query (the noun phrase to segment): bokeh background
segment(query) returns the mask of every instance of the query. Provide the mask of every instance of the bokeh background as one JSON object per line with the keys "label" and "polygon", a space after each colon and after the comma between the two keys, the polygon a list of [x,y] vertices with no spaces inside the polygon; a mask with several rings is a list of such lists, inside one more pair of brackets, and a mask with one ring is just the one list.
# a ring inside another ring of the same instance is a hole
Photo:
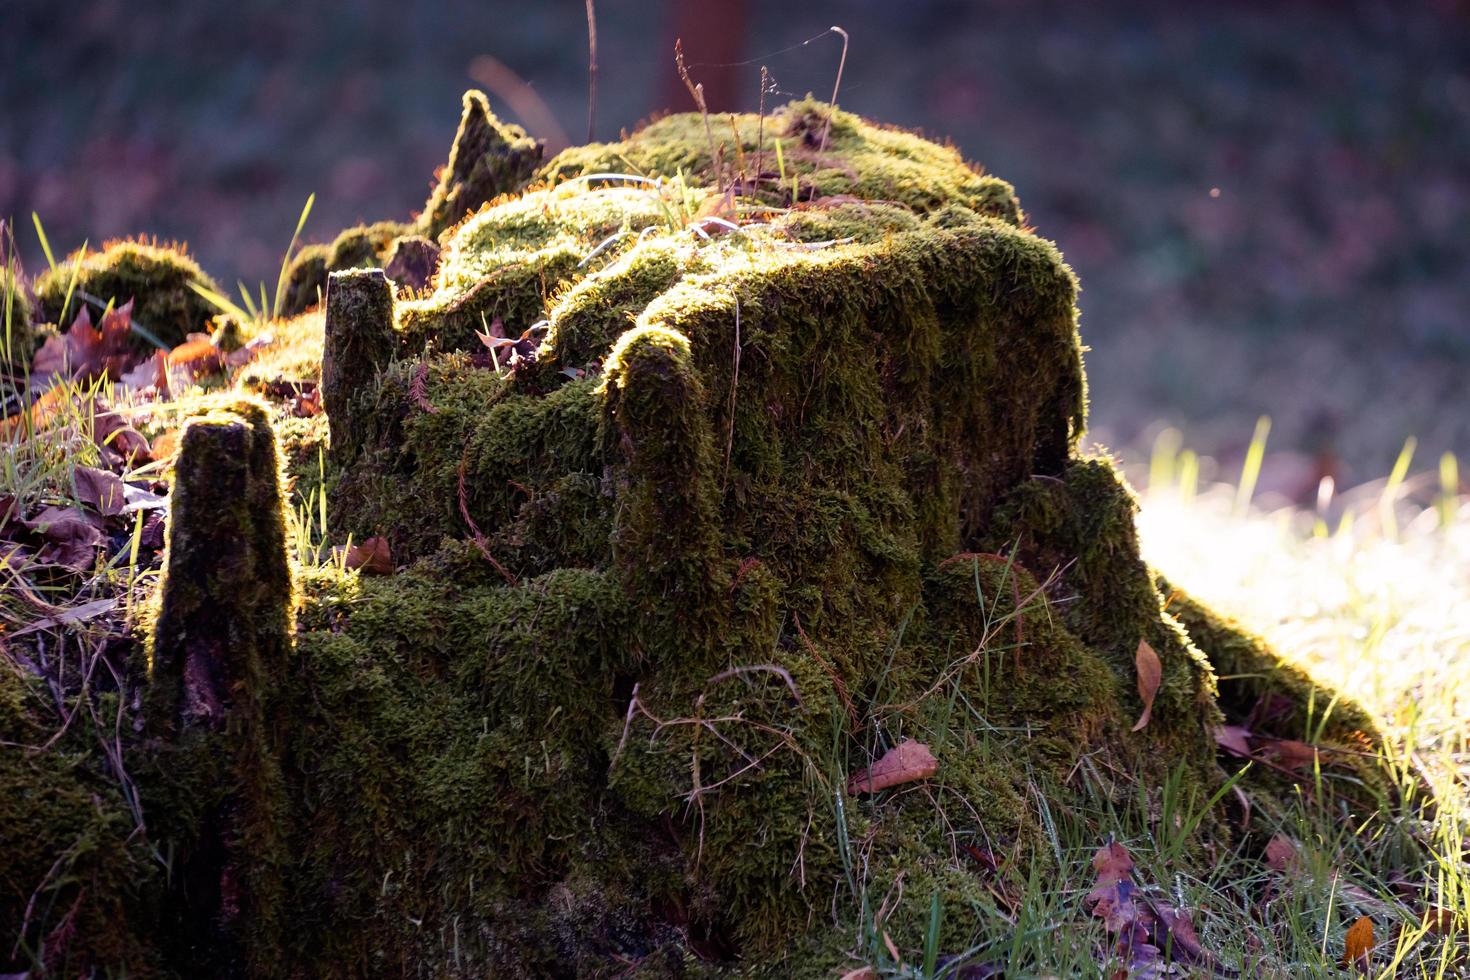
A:
{"label": "bokeh background", "polygon": [[[1176,3],[1157,0],[1067,4],[1026,0],[860,0],[856,2],[602,0],[598,7],[599,65],[596,136],[608,139],[658,110],[692,108],[672,72],[673,38],[682,37],[693,76],[707,85],[713,109],[755,109],[763,64],[783,96],[831,93],[842,45],[831,23],[851,34],[839,102],[846,108],[953,141],[971,159],[1016,184],[1033,226],[1059,244],[1080,277],[1096,440],[1137,458],[1164,424],[1180,428],[1186,444],[1234,466],[1260,414],[1272,416],[1272,490],[1308,497],[1324,472],[1345,484],[1384,475],[1408,435],[1419,437],[1419,468],[1447,450],[1470,452],[1470,8],[1463,2]],[[584,138],[587,125],[586,14],[582,0],[438,0],[434,2],[257,0],[0,0],[0,217],[13,216],[31,270],[42,262],[28,216],[39,212],[56,249],[140,232],[184,241],[217,279],[272,282],[304,200],[317,194],[306,237],[322,241],[357,221],[405,216],[423,203],[433,169],[445,160],[464,87],[488,87],[496,109],[554,143]]]}

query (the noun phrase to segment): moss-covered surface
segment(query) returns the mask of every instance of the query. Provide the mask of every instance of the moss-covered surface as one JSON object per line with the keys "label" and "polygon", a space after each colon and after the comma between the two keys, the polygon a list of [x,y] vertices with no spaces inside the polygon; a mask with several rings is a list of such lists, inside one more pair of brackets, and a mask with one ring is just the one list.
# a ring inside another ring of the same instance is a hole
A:
{"label": "moss-covered surface", "polygon": [[0,267],[0,371],[7,373],[20,373],[29,364],[38,345],[33,314],[22,280],[9,267]]}
{"label": "moss-covered surface", "polygon": [[[107,243],[101,251],[73,256],[37,277],[34,288],[43,319],[68,326],[79,308],[78,289],[104,304],[111,302],[118,306],[133,301],[132,319],[168,348],[180,344],[193,332],[205,332],[217,309],[191,286],[198,285],[218,293],[220,287],[178,246],[131,240]],[[147,338],[135,332],[134,343],[142,351],[152,351],[155,345]],[[70,308],[63,324],[62,310],[71,289]]]}
{"label": "moss-covered surface", "polygon": [[[947,911],[936,942],[958,952],[995,907],[960,843],[972,841],[1011,855],[999,876],[1046,873],[1048,808],[1099,813],[1167,786],[1199,807],[1225,784],[1213,731],[1247,694],[1217,680],[1243,671],[1300,702],[1311,686],[1262,647],[1160,584],[1138,555],[1132,495],[1106,460],[1078,456],[1087,408],[1072,275],[1053,246],[1021,227],[1014,195],[940,147],[807,102],[729,122],[745,145],[710,152],[699,116],[666,118],[616,147],[577,148],[546,165],[554,182],[484,208],[448,232],[430,294],[398,299],[371,273],[345,274],[374,288],[370,316],[327,304],[331,456],[320,417],[290,420],[279,432],[296,486],[328,488],[335,539],[386,537],[398,573],[371,578],[330,565],[300,570],[294,643],[279,642],[291,577],[254,562],[256,589],[233,578],[243,567],[175,573],[172,543],[153,661],[202,631],[186,627],[200,580],[219,585],[223,627],[203,631],[241,671],[226,742],[212,729],[188,767],[170,762],[192,743],[176,729],[177,681],[154,674],[136,776],[147,800],[177,798],[176,771],[215,777],[170,814],[196,876],[151,893],[173,919],[123,920],[95,963],[157,963],[186,975],[211,967],[209,956],[177,935],[219,935],[255,976],[713,975],[830,976],[853,965],[854,939],[883,905],[883,931],[908,957],[923,947],[934,896]],[[217,460],[220,526],[192,513],[182,462],[172,540],[254,548],[260,513],[280,514],[249,460],[264,452],[259,415],[241,407],[194,423],[185,438],[249,444]],[[849,793],[847,776],[906,738],[925,742],[940,762],[932,778],[870,795]],[[1163,676],[1145,728],[1134,663],[1141,640],[1158,653]],[[1204,812],[1177,853],[1198,864],[1231,830]],[[1361,739],[1360,713],[1339,701],[1325,738]],[[260,499],[228,490],[233,473]]]}

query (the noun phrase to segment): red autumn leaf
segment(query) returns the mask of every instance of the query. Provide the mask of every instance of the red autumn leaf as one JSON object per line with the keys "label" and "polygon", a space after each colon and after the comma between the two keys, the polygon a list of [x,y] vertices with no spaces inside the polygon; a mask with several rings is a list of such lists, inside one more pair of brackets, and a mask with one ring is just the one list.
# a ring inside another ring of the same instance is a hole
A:
{"label": "red autumn leaf", "polygon": [[312,387],[305,390],[299,391],[292,396],[290,402],[290,415],[300,418],[313,417],[322,414],[321,392],[319,387]]}
{"label": "red autumn leaf", "polygon": [[1133,871],[1134,863],[1126,848],[1114,840],[1097,851],[1092,860],[1098,883],[1107,883],[1127,878]]}
{"label": "red autumn leaf", "polygon": [[182,369],[190,380],[219,370],[222,364],[221,353],[207,334],[194,333],[189,335],[185,342],[173,348],[167,355],[168,367]]}
{"label": "red autumn leaf", "polygon": [[41,381],[55,375],[88,378],[104,376],[118,380],[137,357],[130,347],[132,300],[122,306],[107,311],[98,325],[94,328],[89,311],[83,306],[69,330],[63,335],[50,337],[37,353],[33,363],[33,377]]}
{"label": "red autumn leaf", "polygon": [[1159,656],[1145,640],[1141,639],[1135,655],[1138,689],[1144,707],[1141,715],[1131,730],[1137,733],[1149,724],[1153,705],[1162,677],[1162,666]]}
{"label": "red autumn leaf", "polygon": [[1266,745],[1264,755],[1273,756],[1285,768],[1298,771],[1312,768],[1318,761],[1318,749],[1301,741],[1283,739],[1270,742]]}
{"label": "red autumn leaf", "polygon": [[74,476],[78,500],[102,516],[112,516],[122,513],[126,502],[125,486],[121,478],[111,472],[91,467],[81,466],[76,468]]}
{"label": "red autumn leaf", "polygon": [[1148,887],[1135,881],[1133,860],[1121,843],[1110,842],[1096,852],[1092,862],[1098,878],[1085,900],[1094,916],[1102,919],[1108,933],[1116,938],[1111,953],[1125,964],[1123,975],[1134,978],[1156,978],[1165,976],[1168,968],[1162,950],[1169,949],[1174,962],[1202,966],[1213,975],[1232,975],[1213,955],[1202,947],[1189,912],[1152,895]]}
{"label": "red autumn leaf", "polygon": [[853,773],[850,777],[847,789],[850,796],[861,793],[875,793],[886,788],[931,777],[937,772],[938,764],[927,745],[911,740],[903,742],[889,750],[871,766]]}
{"label": "red autumn leaf", "polygon": [[389,545],[386,537],[374,536],[354,545],[347,550],[345,557],[346,568],[360,570],[363,574],[376,575],[390,575],[394,571]]}

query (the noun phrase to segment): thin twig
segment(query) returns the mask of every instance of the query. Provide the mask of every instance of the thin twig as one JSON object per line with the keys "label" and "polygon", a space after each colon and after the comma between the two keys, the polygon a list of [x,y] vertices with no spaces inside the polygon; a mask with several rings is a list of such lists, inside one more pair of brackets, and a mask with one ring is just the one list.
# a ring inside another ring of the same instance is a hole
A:
{"label": "thin twig", "polygon": [[721,486],[722,497],[726,489],[733,445],[736,405],[741,355],[741,308],[738,294],[732,293],[734,300],[734,336],[733,369],[728,411],[729,419],[727,442]]}
{"label": "thin twig", "polygon": [[694,84],[688,72],[683,55],[681,39],[676,39],[675,48],[675,62],[677,71],[691,94],[702,116],[711,158],[711,166],[715,169],[716,189],[722,193],[724,189],[707,107],[703,92],[702,84]]}
{"label": "thin twig", "polygon": [[798,633],[808,651],[818,664],[828,675],[849,717],[854,734],[861,728],[859,717],[844,680],[822,656],[805,632],[800,622],[799,615],[793,612],[793,619]]}
{"label": "thin twig", "polygon": [[501,564],[489,551],[487,539],[469,513],[465,480],[467,463],[468,442],[467,440],[458,468],[458,485],[457,492],[460,514],[471,532],[473,542],[482,555],[503,578],[512,586],[519,586],[518,579]]}
{"label": "thin twig", "polygon": [[597,36],[594,0],[586,0],[586,13],[588,29],[589,51],[588,90],[588,109],[587,142],[591,143],[594,139],[598,65],[597,64]]}
{"label": "thin twig", "polygon": [[836,111],[837,99],[848,47],[849,37],[847,32],[839,26],[833,25],[830,30],[842,36],[843,46],[826,120],[818,149],[819,154],[824,151],[830,129],[832,118]]}
{"label": "thin twig", "polygon": [[764,103],[768,85],[769,74],[766,66],[762,64],[758,108],[758,135],[754,177],[757,189],[760,183],[763,152]]}
{"label": "thin twig", "polygon": [[706,683],[706,689],[711,686],[730,678],[756,672],[769,672],[774,673],[781,677],[791,692],[794,700],[801,706],[802,701],[796,685],[790,673],[785,668],[772,664],[758,664],[733,667],[711,677]]}

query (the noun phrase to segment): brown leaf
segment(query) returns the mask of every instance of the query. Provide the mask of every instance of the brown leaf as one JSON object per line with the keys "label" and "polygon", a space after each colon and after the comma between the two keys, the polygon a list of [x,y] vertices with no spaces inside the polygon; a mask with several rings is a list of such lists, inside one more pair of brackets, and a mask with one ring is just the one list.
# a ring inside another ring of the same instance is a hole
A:
{"label": "brown leaf", "polygon": [[1134,863],[1128,851],[1119,842],[1113,841],[1096,851],[1092,861],[1093,866],[1098,876],[1097,883],[1107,883],[1124,879],[1132,873]]}
{"label": "brown leaf", "polygon": [[90,467],[78,466],[74,474],[78,500],[102,516],[112,516],[122,513],[126,500],[125,488],[122,479],[110,472]]}
{"label": "brown leaf", "polygon": [[111,450],[121,457],[123,461],[130,464],[140,460],[148,460],[153,458],[148,440],[105,402],[99,399],[92,401],[93,423],[92,434],[93,440],[98,446]]}
{"label": "brown leaf", "polygon": [[1241,758],[1249,759],[1253,757],[1252,751],[1249,743],[1250,733],[1246,728],[1239,726],[1219,726],[1213,732],[1217,745],[1231,754]]}
{"label": "brown leaf", "polygon": [[1162,678],[1162,666],[1158,655],[1145,640],[1141,638],[1135,656],[1138,690],[1144,706],[1143,712],[1131,730],[1138,733],[1150,723],[1152,707]]}
{"label": "brown leaf", "polygon": [[80,571],[91,567],[95,562],[98,547],[105,540],[100,528],[100,518],[86,513],[78,508],[64,508],[52,506],[25,524],[47,542],[37,553],[38,559]]}
{"label": "brown leaf", "polygon": [[1457,916],[1453,910],[1442,906],[1431,906],[1425,911],[1422,921],[1422,928],[1430,935],[1448,936],[1454,933]]}
{"label": "brown leaf", "polygon": [[120,383],[132,391],[139,392],[153,390],[161,401],[171,399],[168,369],[168,352],[159,350],[151,357],[142,361],[121,376]]}
{"label": "brown leaf", "polygon": [[256,336],[237,349],[224,354],[222,359],[225,367],[232,370],[243,366],[251,362],[261,351],[275,342],[275,337],[271,334],[267,333]]}
{"label": "brown leaf", "polygon": [[59,626],[74,625],[88,621],[109,612],[117,606],[119,601],[115,596],[91,601],[74,607],[66,608],[54,615],[37,620],[8,635],[11,639]]}
{"label": "brown leaf", "polygon": [[1276,833],[1268,843],[1265,849],[1265,856],[1268,866],[1276,871],[1284,873],[1298,871],[1301,862],[1298,845],[1289,837],[1281,833]]}
{"label": "brown leaf", "polygon": [[848,972],[841,977],[840,980],[879,980],[879,975],[871,966],[863,966]]}
{"label": "brown leaf", "polygon": [[1371,917],[1361,916],[1348,929],[1345,939],[1345,953],[1339,964],[1345,968],[1354,967],[1365,972],[1369,971],[1372,950],[1375,944],[1373,923]]}
{"label": "brown leaf", "polygon": [[191,334],[186,342],[172,349],[167,356],[168,366],[183,369],[191,380],[200,376],[218,371],[222,364],[221,353],[206,334]]}
{"label": "brown leaf", "polygon": [[46,378],[51,376],[69,373],[69,348],[65,334],[50,334],[34,355],[31,374],[33,379]]}
{"label": "brown leaf", "polygon": [[348,569],[356,569],[367,575],[391,575],[394,569],[388,541],[385,537],[375,536],[354,545],[348,549],[345,558],[345,564]]}
{"label": "brown leaf", "polygon": [[289,407],[291,416],[300,418],[315,417],[323,412],[320,388],[313,387],[308,390],[299,391],[291,397]]}
{"label": "brown leaf", "polygon": [[37,354],[33,366],[33,377],[42,380],[53,375],[87,378],[104,376],[118,380],[136,357],[130,346],[132,300],[106,312],[99,325],[94,328],[89,311],[83,305],[69,330],[63,335],[49,338]]}
{"label": "brown leaf", "polygon": [[931,777],[937,772],[938,763],[926,744],[910,740],[901,743],[886,752],[883,757],[870,767],[851,774],[847,789],[850,796],[861,793],[875,793],[886,788]]}
{"label": "brown leaf", "polygon": [[1318,762],[1318,751],[1315,747],[1299,741],[1282,739],[1267,744],[1264,754],[1273,756],[1285,768],[1293,770],[1302,770],[1311,768]]}

